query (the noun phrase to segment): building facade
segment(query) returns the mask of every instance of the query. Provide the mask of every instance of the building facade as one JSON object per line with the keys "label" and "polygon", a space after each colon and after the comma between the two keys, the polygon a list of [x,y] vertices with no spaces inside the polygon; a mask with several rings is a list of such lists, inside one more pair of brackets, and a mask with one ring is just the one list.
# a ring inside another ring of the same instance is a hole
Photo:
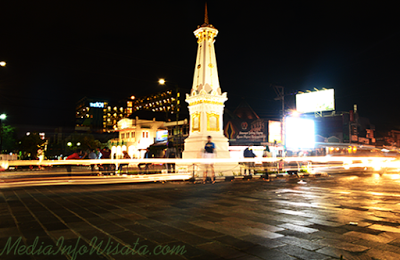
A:
{"label": "building facade", "polygon": [[96,133],[109,132],[116,130],[118,121],[126,117],[127,117],[127,110],[125,106],[117,103],[111,103],[107,100],[103,99],[93,99],[85,97],[77,102],[76,111],[76,119],[75,130],[85,132],[92,132]]}
{"label": "building facade", "polygon": [[181,91],[178,87],[174,89],[172,89],[138,98],[133,97],[127,101],[126,115],[128,117],[133,113],[137,111],[142,111],[161,112],[165,113],[165,120],[170,121],[179,120],[179,116],[181,109],[182,98],[181,97]]}
{"label": "building facade", "polygon": [[167,130],[163,121],[156,121],[155,117],[153,120],[139,119],[139,116],[134,119],[126,118],[118,121],[117,126],[117,130],[119,134],[118,138],[110,140],[110,145],[113,158],[122,158],[123,151],[127,151],[131,158],[142,158],[146,148],[147,148],[155,142],[157,138],[157,133]]}

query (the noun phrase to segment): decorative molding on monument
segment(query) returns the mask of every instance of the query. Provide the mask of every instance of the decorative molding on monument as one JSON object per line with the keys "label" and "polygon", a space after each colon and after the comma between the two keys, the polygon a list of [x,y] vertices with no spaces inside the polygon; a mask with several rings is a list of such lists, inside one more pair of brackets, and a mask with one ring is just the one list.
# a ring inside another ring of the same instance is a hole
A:
{"label": "decorative molding on monument", "polygon": [[204,41],[202,40],[207,40],[208,42],[213,43],[215,42],[215,37],[217,36],[218,32],[218,30],[214,28],[206,27],[201,27],[194,31],[195,36],[198,38],[197,43],[200,43]]}
{"label": "decorative molding on monument", "polygon": [[188,94],[186,94],[186,102],[190,105],[195,102],[200,103],[207,103],[207,101],[220,102],[225,102],[227,99],[227,92],[220,94],[215,93],[215,91],[209,94],[203,92],[197,93],[193,88],[192,91],[190,95]]}

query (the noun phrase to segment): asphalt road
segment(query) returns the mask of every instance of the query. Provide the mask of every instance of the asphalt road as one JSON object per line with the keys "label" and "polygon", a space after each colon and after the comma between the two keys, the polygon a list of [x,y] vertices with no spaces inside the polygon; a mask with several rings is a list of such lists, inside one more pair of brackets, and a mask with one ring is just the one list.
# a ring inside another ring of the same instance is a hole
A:
{"label": "asphalt road", "polygon": [[338,259],[342,256],[346,259],[400,259],[400,188],[400,174],[366,174],[353,173],[307,178],[275,178],[271,182],[260,180],[222,182],[214,184],[193,184],[188,182],[147,183],[100,185],[73,185],[3,188],[0,183],[0,259],[220,259]]}

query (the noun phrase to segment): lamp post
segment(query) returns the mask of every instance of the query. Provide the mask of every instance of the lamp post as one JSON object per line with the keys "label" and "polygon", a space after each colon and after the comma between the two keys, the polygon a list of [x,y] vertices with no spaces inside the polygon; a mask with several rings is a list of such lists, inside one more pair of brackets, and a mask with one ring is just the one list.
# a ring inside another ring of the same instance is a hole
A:
{"label": "lamp post", "polygon": [[6,119],[7,118],[6,114],[1,114],[0,117],[0,154],[2,154],[2,150],[3,138],[3,128],[2,121]]}
{"label": "lamp post", "polygon": [[[5,120],[7,118],[6,114],[1,114],[0,117],[0,154],[2,154],[2,150],[3,138],[3,131],[2,120]],[[0,61],[0,67],[4,67],[6,66],[6,62],[4,61]]]}
{"label": "lamp post", "polygon": [[[178,85],[175,85],[176,91],[177,96],[176,97],[175,111],[176,115],[176,128],[177,134],[175,140],[175,145],[178,152],[179,152],[178,145],[178,141],[180,146],[181,142],[181,132],[179,128],[179,116],[180,106],[180,102],[179,97],[180,99],[180,94],[178,90]],[[159,85],[166,85],[166,81],[164,78],[160,78],[158,81]],[[168,116],[168,112],[166,109],[167,116]],[[168,122],[168,118],[166,119]],[[171,110],[172,112],[172,109]]]}

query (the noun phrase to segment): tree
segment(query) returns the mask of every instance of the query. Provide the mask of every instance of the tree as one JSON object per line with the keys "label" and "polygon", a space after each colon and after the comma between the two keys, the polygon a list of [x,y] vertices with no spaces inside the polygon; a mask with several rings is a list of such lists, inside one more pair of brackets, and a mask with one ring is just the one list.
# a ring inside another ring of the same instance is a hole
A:
{"label": "tree", "polygon": [[2,151],[0,151],[0,153],[7,153],[14,152],[16,149],[16,132],[15,127],[10,126],[8,125],[4,125],[4,124],[0,127],[2,127],[0,130],[2,141]]}
{"label": "tree", "polygon": [[25,136],[20,140],[19,145],[19,149],[25,159],[37,159],[37,153],[39,149],[44,149],[45,140],[42,139],[38,133],[35,132]]}
{"label": "tree", "polygon": [[78,149],[82,149],[84,151],[95,149],[101,146],[101,145],[100,141],[96,140],[93,135],[85,133],[86,134],[80,133],[74,133],[69,136],[65,140],[67,147],[66,151],[66,155],[70,154]]}

